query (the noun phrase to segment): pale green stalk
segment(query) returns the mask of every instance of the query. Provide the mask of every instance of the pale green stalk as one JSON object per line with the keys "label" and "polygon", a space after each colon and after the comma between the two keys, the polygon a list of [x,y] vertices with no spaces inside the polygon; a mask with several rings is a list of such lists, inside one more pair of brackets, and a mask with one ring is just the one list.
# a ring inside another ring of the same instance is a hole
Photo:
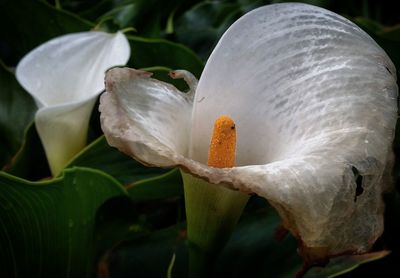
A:
{"label": "pale green stalk", "polygon": [[184,186],[188,236],[189,246],[189,278],[204,277],[208,277],[214,266],[215,261],[230,237],[232,232],[236,225],[249,198],[249,195],[206,182],[182,171]]}

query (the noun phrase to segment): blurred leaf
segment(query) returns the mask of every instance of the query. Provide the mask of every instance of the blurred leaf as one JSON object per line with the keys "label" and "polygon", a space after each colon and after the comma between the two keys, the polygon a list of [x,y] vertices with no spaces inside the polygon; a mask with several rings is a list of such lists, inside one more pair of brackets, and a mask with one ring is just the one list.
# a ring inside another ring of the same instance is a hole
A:
{"label": "blurred leaf", "polygon": [[324,267],[315,267],[308,271],[304,278],[316,278],[323,277],[332,278],[351,271],[356,268],[362,264],[381,259],[391,253],[388,251],[380,251],[378,252],[374,252],[361,255],[357,255],[343,256],[336,258],[332,259],[328,265]]}
{"label": "blurred leaf", "polygon": [[[386,28],[374,21],[359,17],[357,17],[352,20],[365,31],[384,49],[395,65],[398,71],[400,67],[400,25],[390,28]],[[398,72],[396,76],[399,76]]]}
{"label": "blurred leaf", "polygon": [[[113,4],[121,2],[121,0],[63,0],[47,0],[47,2],[57,8],[71,12],[76,14],[84,18],[94,21],[100,15],[113,8]],[[90,15],[94,16],[91,19]]]}
{"label": "blurred leaf", "polygon": [[398,42],[400,42],[400,24],[397,25],[390,28],[384,28],[380,33],[381,36],[386,39]]}
{"label": "blurred leaf", "polygon": [[21,146],[24,138],[24,133],[29,123],[33,120],[34,114],[36,110],[36,106],[32,98],[19,84],[15,78],[14,74],[6,69],[0,59],[0,85],[1,91],[0,98],[0,168],[4,166],[18,150]]}
{"label": "blurred leaf", "polygon": [[[102,21],[110,20],[118,29],[122,29],[128,27],[132,27],[141,35],[148,37],[160,37],[162,30],[161,16],[162,14],[157,11],[166,12],[161,7],[156,10],[153,9],[154,5],[153,1],[151,0],[144,1],[140,0],[134,1],[123,1],[117,5],[111,10],[106,13],[99,18],[100,23]],[[170,0],[165,2],[158,2],[158,4],[171,2]],[[142,20],[146,17],[146,21]],[[146,24],[142,23],[146,22]]]}
{"label": "blurred leaf", "polygon": [[154,232],[140,233],[136,233],[134,237],[129,240],[123,242],[110,251],[105,255],[100,263],[107,272],[110,278],[115,277],[131,277],[133,273],[135,277],[166,277],[168,272],[169,265],[173,256],[175,255],[175,262],[172,271],[172,277],[176,278],[181,277],[187,277],[187,250],[185,244],[185,238],[186,234],[184,229],[180,225]]}
{"label": "blurred leaf", "polygon": [[42,43],[54,37],[68,33],[84,31],[90,30],[94,25],[68,12],[56,9],[44,2],[38,1],[12,0],[2,0],[0,3],[0,35],[1,39],[0,48],[0,58],[8,65],[16,65],[23,55]]}
{"label": "blurred leaf", "polygon": [[[104,13],[97,21],[111,21],[115,25],[117,29],[122,29],[128,27],[132,27],[137,31],[138,35],[155,38],[163,37],[167,32],[168,21],[175,12],[199,1],[177,0],[164,1],[154,0],[125,0],[115,1],[110,0],[101,2],[103,7],[108,3],[110,7],[109,7],[108,12]],[[88,15],[88,11],[81,15]]]}
{"label": "blurred leaf", "polygon": [[238,226],[217,262],[216,277],[269,277],[284,278],[294,277],[298,270],[301,268],[302,262],[296,251],[297,247],[296,241],[292,236],[288,235],[280,241],[277,240],[275,234],[280,226],[281,220],[273,208],[264,205],[263,209],[243,215]]}
{"label": "blurred leaf", "polygon": [[[129,26],[133,27],[136,24],[130,24],[131,22],[130,21],[134,20],[134,18],[140,14],[140,2],[138,3],[131,2],[128,2],[116,7],[105,14],[99,19],[106,18],[108,17],[112,19],[114,23],[115,24],[120,28],[125,28]],[[150,25],[154,25],[155,21],[156,20],[151,20],[149,21]]]}
{"label": "blurred leaf", "polygon": [[[91,1],[83,0],[79,2],[82,5],[77,5],[73,6],[62,3],[62,8],[70,11],[74,12],[83,18],[84,18],[93,22],[97,22],[103,15],[113,9],[115,5],[125,0],[93,0]],[[94,2],[89,4],[88,2]]]}
{"label": "blurred leaf", "polygon": [[18,152],[14,157],[11,162],[4,170],[9,173],[15,176],[29,180],[34,181],[41,180],[39,179],[47,178],[51,176],[45,153],[40,139],[37,133],[36,128],[33,122],[27,129],[24,138],[24,142]]}
{"label": "blurred leaf", "polygon": [[[264,205],[256,210],[247,209],[227,245],[218,259],[212,277],[265,277],[288,278],[294,277],[301,268],[302,262],[296,251],[297,247],[295,239],[289,235],[281,241],[276,240],[275,234],[280,224],[280,218],[273,209]],[[187,257],[186,232],[185,227],[179,224],[166,229],[156,230],[147,230],[132,224],[125,233],[125,239],[111,249],[105,254],[100,262],[102,271],[106,271],[109,277],[128,277],[134,272],[136,277],[165,277],[170,263],[174,254],[176,260],[172,269],[172,277],[187,277],[188,265]],[[306,274],[305,278],[328,277],[335,277],[352,270],[363,264],[383,258],[390,252],[382,251],[362,255],[344,256],[332,259],[326,267],[314,267]],[[257,197],[256,202],[262,199]],[[255,205],[250,203],[250,207]],[[157,256],[153,253],[157,251]]]}
{"label": "blurred leaf", "polygon": [[35,183],[26,181],[4,173],[0,173],[0,247],[0,269],[3,277],[91,277],[94,258],[94,240],[93,236],[96,211],[108,199],[119,196],[126,196],[126,191],[111,177],[99,171],[81,168],[67,169],[63,176],[53,180]]}
{"label": "blurred leaf", "polygon": [[183,186],[180,173],[176,168],[162,175],[134,183],[126,187],[126,189],[137,210],[140,220],[136,225],[139,224],[144,230],[155,230],[167,227],[177,224],[184,217],[183,196]]}
{"label": "blurred leaf", "polygon": [[[296,252],[297,248],[296,240],[289,234],[279,242],[276,238],[276,233],[281,221],[279,217],[273,208],[264,206],[254,211],[248,211],[243,216],[238,226],[217,262],[217,269],[214,277],[265,277],[288,278],[295,277],[302,266],[302,261]],[[314,267],[306,273],[305,278],[320,278],[335,277],[339,275],[350,271],[365,263],[383,258],[391,252],[385,251],[381,251],[362,255],[344,256],[332,259],[325,267]],[[260,201],[261,198],[257,197],[251,201]]]}
{"label": "blurred leaf", "polygon": [[200,59],[196,55],[194,52],[182,45],[161,39],[150,39],[133,36],[128,36],[131,47],[131,57],[128,63],[128,65],[135,68],[164,67],[174,69],[184,69],[189,71],[199,78],[200,75],[204,66]]}
{"label": "blurred leaf", "polygon": [[[145,167],[114,149],[101,137],[87,147],[70,163],[69,167],[82,166],[96,169],[68,168],[63,177],[45,182],[31,183],[0,172],[0,258],[1,276],[12,276],[16,270],[19,277],[59,277],[61,272],[65,277],[92,276],[93,250],[104,255],[99,265],[99,275],[113,277],[166,277],[170,266],[172,277],[187,277],[187,251],[184,225],[174,225],[182,219],[182,181],[178,172]],[[172,80],[166,73],[172,69],[187,69],[199,77],[204,65],[195,53],[206,59],[221,35],[238,16],[249,10],[270,2],[288,2],[261,0],[205,1],[107,0],[48,0],[49,3],[60,2],[61,10],[40,1],[0,0],[0,56],[7,65],[15,65],[21,57],[36,46],[56,36],[71,32],[86,31],[93,28],[93,24],[79,17],[98,22],[103,20],[114,28],[135,27],[139,36],[129,36],[133,54],[128,66],[150,70],[156,78],[173,84],[183,91],[187,88],[183,80]],[[302,265],[296,253],[296,242],[290,235],[280,242],[273,238],[280,221],[275,212],[264,205],[253,210],[247,209],[229,243],[220,257],[214,275],[220,277],[293,277]],[[342,277],[389,276],[397,272],[399,219],[399,196],[388,202],[385,223],[385,232],[381,243],[394,251],[390,255],[381,260],[386,251],[362,255],[335,258],[324,268],[312,268],[305,277],[333,277],[352,270],[362,264],[360,268]],[[24,128],[33,116],[32,101],[19,86],[12,74],[1,64],[0,85],[3,90],[0,96],[0,165],[10,158],[22,143]],[[386,21],[374,21],[364,18],[355,18],[355,22],[370,34],[386,52],[400,69],[400,26],[386,27],[382,24],[397,18],[397,9],[391,9],[396,16],[388,19],[386,5],[365,1],[360,5],[329,0],[311,0],[306,2],[352,16],[363,14],[370,18],[381,18]],[[50,175],[44,153],[34,125],[27,130],[24,145],[7,169],[10,173],[32,180],[41,179]],[[97,138],[101,133],[98,123],[98,112],[92,114],[90,139]],[[129,184],[124,191],[114,179],[97,170],[105,171],[123,184]],[[128,195],[133,203],[110,197]],[[165,37],[177,42],[161,39]],[[248,208],[254,204],[254,197]],[[96,227],[93,219],[96,213]]]}
{"label": "blurred leaf", "polygon": [[[278,243],[274,238],[274,232],[280,220],[273,210],[268,211],[264,209],[258,213],[244,215],[233,235],[217,262],[217,267],[212,277],[292,277],[301,266],[300,258],[296,254],[296,244],[293,238],[289,237]],[[186,238],[186,232],[183,226],[178,225],[160,231],[141,233],[136,233],[136,238],[132,237],[108,252],[102,263],[107,267],[110,277],[129,277],[130,273],[135,273],[135,277],[165,277],[173,255],[175,254],[176,258],[172,271],[172,277],[187,277],[188,268]],[[154,250],[157,250],[157,256],[154,256]]]}
{"label": "blurred leaf", "polygon": [[71,167],[76,166],[94,168],[105,172],[117,179],[117,180],[123,184],[127,184],[159,175],[167,171],[160,168],[153,168],[144,166],[132,158],[125,155],[116,149],[109,146],[104,136],[102,136],[89,145],[78,154],[75,157],[66,167]]}
{"label": "blurred leaf", "polygon": [[394,64],[397,70],[397,76],[399,79],[400,59],[400,51],[397,50],[400,49],[400,41],[396,42],[396,41],[389,40],[384,38],[379,35],[372,35],[372,36],[377,42],[386,52]]}
{"label": "blurred leaf", "polygon": [[[397,254],[400,253],[400,236],[399,238],[400,230],[400,222],[397,220],[400,219],[400,193],[397,191],[389,193],[384,195],[385,205],[386,203],[385,212],[385,228],[383,236],[388,245],[390,244],[392,251]],[[400,170],[397,174],[398,175],[400,174]],[[400,182],[398,179],[398,183]]]}
{"label": "blurred leaf", "polygon": [[136,202],[163,199],[174,197],[183,196],[183,188],[182,179],[180,173],[176,168],[162,175],[152,178],[144,180],[134,183],[126,188],[132,200]]}
{"label": "blurred leaf", "polygon": [[227,28],[242,14],[241,9],[241,5],[237,3],[219,2],[202,2],[186,12],[175,21],[175,34],[178,41],[188,46],[196,52],[202,59],[206,59],[209,55],[220,37]]}
{"label": "blurred leaf", "polygon": [[361,17],[357,17],[352,20],[365,31],[369,33],[379,33],[383,28],[383,26],[379,23],[366,18]]}
{"label": "blurred leaf", "polygon": [[[140,181],[126,188],[132,202],[128,203],[115,199],[109,201],[102,206],[98,212],[98,219],[96,222],[96,246],[97,254],[107,254],[107,250],[114,248],[114,246],[122,241],[140,236],[147,235],[153,231],[174,225],[180,220],[183,208],[182,203],[183,188],[179,171],[173,170],[165,174],[151,179]],[[105,266],[100,263],[100,268]]]}
{"label": "blurred leaf", "polygon": [[[179,227],[174,225],[180,220],[183,208],[181,198],[183,194],[182,182],[179,171],[173,170],[166,174],[150,179],[141,181],[126,188],[134,205],[133,209],[111,200],[98,213],[102,216],[96,229],[96,246],[99,254],[103,255],[98,265],[98,276],[117,277],[129,277],[130,268],[125,272],[127,265],[119,266],[120,263],[129,264],[133,261],[139,260],[140,268],[134,270],[135,276],[152,277],[163,277],[167,270],[157,266],[159,264],[168,264],[171,259],[172,254],[177,248],[187,252],[180,245],[184,244],[184,230],[182,235]],[[116,256],[120,256],[119,248],[127,244],[127,257],[122,253],[123,261],[122,263],[118,258],[114,262],[114,250],[118,249]],[[120,274],[111,273],[109,268],[110,260],[112,260],[112,267]],[[179,261],[187,259],[185,253],[179,257]],[[187,273],[185,269],[180,268],[175,271]],[[169,226],[175,227],[164,230]],[[105,215],[104,210],[110,212]],[[158,256],[153,256],[155,251]]]}

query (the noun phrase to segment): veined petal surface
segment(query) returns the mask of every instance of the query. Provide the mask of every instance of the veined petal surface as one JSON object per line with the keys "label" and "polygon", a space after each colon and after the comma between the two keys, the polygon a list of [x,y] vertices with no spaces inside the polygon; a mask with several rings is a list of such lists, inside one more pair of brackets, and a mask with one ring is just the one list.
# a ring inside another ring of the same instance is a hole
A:
{"label": "veined petal surface", "polygon": [[190,125],[193,101],[193,94],[186,94],[177,90],[173,85],[151,78],[151,73],[127,68],[113,68],[106,73],[106,92],[101,96],[100,107],[102,128],[109,143],[123,152],[146,164],[164,167],[171,167],[175,165],[187,155],[190,132]]}
{"label": "veined petal surface", "polygon": [[[396,70],[384,51],[364,32],[354,24],[340,16],[326,10],[308,5],[291,3],[266,6],[253,11],[241,18],[226,32],[213,52],[200,79],[196,93],[192,127],[191,158],[202,163],[206,162],[212,123],[221,114],[230,115],[236,122],[238,143],[237,156],[237,165],[256,165],[235,168],[223,178],[215,178],[214,182],[230,183],[265,197],[277,208],[284,220],[285,225],[302,241],[305,247],[314,249],[316,257],[350,251],[365,252],[383,231],[383,213],[382,190],[384,186],[382,176],[387,163],[391,156],[391,147],[397,115],[397,99]],[[363,193],[359,194],[357,186],[363,187]]]}
{"label": "veined petal surface", "polygon": [[[118,140],[120,149],[150,165],[161,166],[179,165],[191,173],[214,183],[265,197],[279,212],[285,225],[301,242],[301,253],[310,261],[347,252],[366,252],[383,232],[383,190],[389,186],[387,175],[390,171],[393,152],[391,148],[397,116],[397,100],[396,69],[384,51],[361,29],[343,17],[321,8],[299,3],[289,3],[265,6],[248,13],[232,25],[222,37],[209,59],[200,79],[193,102],[186,106],[185,111],[193,110],[190,125],[164,121],[155,121],[151,115],[159,115],[158,105],[143,107],[142,103],[154,101],[154,84],[136,91],[129,89],[132,99],[129,103],[123,101],[128,97],[107,99],[113,93],[106,93],[102,106],[115,105],[113,116],[147,123],[136,125],[134,134],[130,134],[129,127],[119,128],[114,118],[115,127],[123,132],[111,133],[103,126],[105,133],[111,134],[109,141]],[[213,123],[220,115],[228,115],[235,121],[237,130],[237,168],[216,169],[206,166]],[[170,118],[181,105],[179,101],[174,104],[168,93],[158,92],[156,102],[168,105],[168,109],[163,106],[162,111],[168,111]],[[145,142],[146,148],[129,148],[125,140]],[[190,133],[184,141],[179,128],[187,129]],[[122,85],[133,88],[140,85]],[[133,78],[128,83],[138,82]],[[178,148],[178,141],[184,148]],[[105,114],[103,122],[109,117]]]}
{"label": "veined petal surface", "polygon": [[[308,5],[291,3],[265,6],[249,13],[234,23],[224,35],[210,57],[201,77],[196,93],[193,120],[191,152],[192,158],[203,163],[207,160],[207,153],[211,132],[210,127],[218,116],[224,114],[230,115],[238,125],[238,154],[237,161],[239,165],[262,164],[286,158],[290,148],[297,154],[301,151],[307,153],[318,144],[305,144],[305,142],[319,140],[319,144],[327,140],[332,145],[343,144],[340,135],[358,131],[367,133],[364,141],[373,135],[368,131],[372,129],[380,136],[393,127],[394,112],[397,108],[392,100],[396,97],[395,68],[385,52],[364,32],[355,25],[342,17],[326,10]],[[388,146],[387,141],[391,139],[391,133],[381,145]],[[381,163],[385,161],[385,154],[382,153]],[[336,138],[334,143],[329,137]]]}

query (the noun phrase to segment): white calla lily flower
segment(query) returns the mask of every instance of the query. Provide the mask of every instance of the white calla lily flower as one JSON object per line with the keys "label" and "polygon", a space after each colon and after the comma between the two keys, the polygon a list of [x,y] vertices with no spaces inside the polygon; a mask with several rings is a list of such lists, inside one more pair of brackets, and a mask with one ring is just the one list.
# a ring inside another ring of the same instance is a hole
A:
{"label": "white calla lily flower", "polygon": [[104,75],[106,70],[113,66],[126,64],[130,56],[130,46],[124,34],[120,32],[113,34],[97,31],[69,34],[55,38],[41,45],[30,52],[21,60],[16,69],[16,76],[21,85],[33,96],[39,109],[36,114],[35,119],[36,128],[44,147],[51,170],[53,175],[57,175],[71,158],[85,146],[90,115],[98,95],[104,90]]}
{"label": "white calla lily flower", "polygon": [[[301,241],[301,251],[304,257],[314,260],[347,252],[366,252],[383,232],[383,208],[382,192],[388,186],[384,171],[390,169],[392,154],[391,148],[397,116],[397,100],[396,70],[387,55],[365,32],[348,20],[330,11],[305,4],[287,3],[261,7],[243,16],[226,31],[211,55],[196,87],[189,74],[177,72],[186,77],[195,93],[182,93],[173,86],[151,78],[149,74],[128,68],[114,68],[106,73],[106,92],[101,97],[100,111],[103,130],[110,144],[148,165],[167,167],[177,166],[194,175],[210,182],[248,193],[255,193],[266,198],[282,217],[284,225]],[[220,115],[228,115],[236,122],[237,136],[237,167],[218,169],[207,166],[207,158],[213,124]]]}

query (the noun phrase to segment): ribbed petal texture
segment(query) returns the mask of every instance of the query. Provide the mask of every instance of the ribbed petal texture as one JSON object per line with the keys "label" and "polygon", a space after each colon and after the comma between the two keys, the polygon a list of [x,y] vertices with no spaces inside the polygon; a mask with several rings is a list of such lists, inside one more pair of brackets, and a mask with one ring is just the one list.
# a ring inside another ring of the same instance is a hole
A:
{"label": "ribbed petal texture", "polygon": [[[147,164],[158,166],[180,166],[191,173],[213,183],[263,196],[278,210],[286,227],[302,242],[301,251],[310,261],[347,252],[366,252],[383,231],[383,210],[382,191],[389,186],[386,172],[391,166],[392,152],[391,148],[397,116],[397,90],[395,68],[385,52],[363,31],[345,18],[324,9],[304,4],[287,3],[266,6],[248,13],[232,25],[222,37],[209,59],[199,81],[194,100],[166,84],[149,78],[129,77],[130,68],[109,72],[107,78],[108,88],[101,101],[103,129],[110,143]],[[237,168],[217,169],[206,166],[209,145],[213,123],[221,115],[228,115],[236,122],[237,136]]]}

